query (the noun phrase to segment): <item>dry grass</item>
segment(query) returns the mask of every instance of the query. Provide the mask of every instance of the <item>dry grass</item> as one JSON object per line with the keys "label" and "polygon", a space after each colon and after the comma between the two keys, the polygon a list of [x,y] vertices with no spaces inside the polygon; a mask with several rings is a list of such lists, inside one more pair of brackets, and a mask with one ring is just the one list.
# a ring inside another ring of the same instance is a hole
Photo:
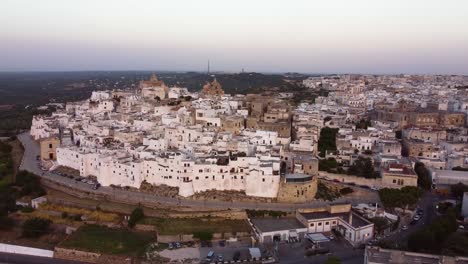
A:
{"label": "dry grass", "polygon": [[60,213],[65,212],[70,215],[84,215],[87,219],[91,221],[106,222],[111,222],[118,223],[121,219],[118,214],[99,211],[95,210],[91,210],[73,207],[65,206],[49,203],[44,203],[40,205],[40,209],[50,211],[55,211]]}

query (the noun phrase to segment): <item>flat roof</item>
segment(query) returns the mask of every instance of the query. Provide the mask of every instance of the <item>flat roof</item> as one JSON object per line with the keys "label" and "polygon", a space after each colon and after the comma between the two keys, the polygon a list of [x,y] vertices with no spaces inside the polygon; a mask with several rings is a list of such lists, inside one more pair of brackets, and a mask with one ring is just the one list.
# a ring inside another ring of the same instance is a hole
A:
{"label": "flat roof", "polygon": [[331,240],[325,236],[321,233],[310,233],[306,235],[312,242],[328,242]]}
{"label": "flat roof", "polygon": [[251,221],[257,230],[261,232],[268,232],[288,230],[296,229],[305,228],[305,226],[295,218],[252,218]]}
{"label": "flat roof", "polygon": [[[362,217],[353,212],[343,213],[337,213],[333,214],[328,212],[329,211],[321,211],[319,212],[305,213],[301,213],[302,216],[307,220],[313,221],[314,220],[318,220],[326,218],[333,218],[338,217],[355,228],[357,228],[369,225],[372,223],[368,221]],[[349,221],[350,219],[351,217],[351,221]]]}

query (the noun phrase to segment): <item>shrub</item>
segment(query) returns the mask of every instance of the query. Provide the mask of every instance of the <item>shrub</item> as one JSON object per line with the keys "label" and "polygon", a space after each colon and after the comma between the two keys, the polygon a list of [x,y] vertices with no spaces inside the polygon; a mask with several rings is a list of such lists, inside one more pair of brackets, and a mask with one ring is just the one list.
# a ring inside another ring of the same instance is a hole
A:
{"label": "shrub", "polygon": [[22,228],[22,235],[25,237],[38,237],[48,232],[48,229],[51,223],[51,221],[50,220],[38,217],[34,217],[27,220],[23,223]]}
{"label": "shrub", "polygon": [[144,218],[144,213],[142,208],[140,207],[138,207],[134,209],[131,214],[128,223],[128,227],[133,228],[136,224],[139,221]]}
{"label": "shrub", "polygon": [[349,194],[354,192],[355,191],[351,188],[349,187],[345,187],[341,189],[340,190],[340,194],[345,195]]}
{"label": "shrub", "polygon": [[7,230],[12,228],[14,224],[14,220],[6,216],[0,216],[0,230]]}
{"label": "shrub", "polygon": [[29,206],[25,206],[21,208],[21,212],[26,213],[30,213],[34,211],[34,207],[33,209],[32,207],[28,205]]}
{"label": "shrub", "polygon": [[201,240],[208,241],[212,240],[213,236],[213,233],[204,231],[199,231],[201,232],[195,232],[193,233],[193,237],[198,239]]}

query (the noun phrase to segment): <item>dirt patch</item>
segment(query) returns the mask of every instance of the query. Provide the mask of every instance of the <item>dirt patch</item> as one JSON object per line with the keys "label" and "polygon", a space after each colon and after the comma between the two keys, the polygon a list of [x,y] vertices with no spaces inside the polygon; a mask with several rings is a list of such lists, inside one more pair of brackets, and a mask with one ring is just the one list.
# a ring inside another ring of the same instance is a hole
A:
{"label": "dirt patch", "polygon": [[224,191],[211,190],[207,191],[194,194],[193,196],[189,197],[189,199],[200,200],[211,200],[236,202],[237,201],[242,202],[240,201],[259,202],[274,202],[277,200],[276,199],[247,196],[245,192],[237,191],[230,191],[226,190]]}
{"label": "dirt patch", "polygon": [[66,235],[63,233],[54,232],[54,233],[44,235],[38,238],[25,238],[21,236],[21,228],[15,228],[8,231],[0,231],[0,242],[3,243],[12,244],[22,246],[40,248],[42,249],[53,250],[55,246],[59,244],[63,240],[65,239]]}
{"label": "dirt patch", "polygon": [[148,183],[145,181],[141,183],[140,190],[142,192],[158,194],[158,195],[168,197],[179,197],[178,192],[179,194],[179,188],[165,185],[158,185],[158,186]]}
{"label": "dirt patch", "polygon": [[179,248],[181,249],[171,250],[164,250],[159,253],[162,257],[170,259],[174,263],[199,263],[200,259],[200,252],[198,248]]}

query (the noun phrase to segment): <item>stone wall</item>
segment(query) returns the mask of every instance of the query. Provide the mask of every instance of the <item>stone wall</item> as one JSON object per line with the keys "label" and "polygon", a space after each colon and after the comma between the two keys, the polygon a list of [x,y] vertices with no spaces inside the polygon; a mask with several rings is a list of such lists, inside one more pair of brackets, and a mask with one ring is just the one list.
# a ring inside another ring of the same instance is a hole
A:
{"label": "stone wall", "polygon": [[131,264],[133,261],[131,257],[115,255],[103,254],[72,249],[70,249],[59,247],[55,247],[54,252],[54,257],[61,259],[77,261],[90,263],[109,264]]}
{"label": "stone wall", "polygon": [[68,249],[59,247],[55,247],[54,252],[54,257],[57,258],[69,260],[79,261],[91,263],[98,263],[99,257],[100,259],[101,254],[97,253],[90,252],[77,250],[73,249]]}
{"label": "stone wall", "polygon": [[365,185],[370,187],[374,186],[379,187],[384,187],[382,182],[380,178],[374,179],[368,179],[366,178],[349,175],[341,174],[337,174],[320,171],[319,173],[319,177],[321,178],[325,178],[326,177],[331,180],[338,180],[343,183],[354,183],[357,185]]}
{"label": "stone wall", "polygon": [[305,182],[285,182],[284,178],[281,179],[278,194],[277,200],[280,202],[301,203],[314,200],[317,190],[317,177],[313,177],[311,181]]}

